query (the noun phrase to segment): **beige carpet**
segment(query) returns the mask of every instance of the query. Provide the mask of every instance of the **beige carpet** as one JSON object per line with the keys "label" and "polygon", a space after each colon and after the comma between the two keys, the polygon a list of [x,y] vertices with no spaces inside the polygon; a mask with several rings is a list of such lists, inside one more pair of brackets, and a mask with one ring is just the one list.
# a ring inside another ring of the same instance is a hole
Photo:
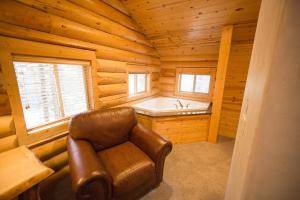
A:
{"label": "beige carpet", "polygon": [[[233,150],[234,140],[223,138],[221,138],[218,144],[211,144],[206,142],[202,142],[185,144],[180,144],[174,145],[173,151],[171,153],[168,157],[165,164],[164,180],[160,185],[160,186],[145,195],[141,200],[223,200],[230,164],[232,152]],[[67,176],[57,184],[53,190],[43,195],[43,200],[49,199],[54,200],[69,200],[74,199],[70,187],[70,178]]]}
{"label": "beige carpet", "polygon": [[212,144],[205,142],[185,144],[175,144],[173,150],[166,161],[165,167],[164,180],[159,187],[152,191],[142,198],[142,200],[223,200],[224,196],[228,173],[229,173],[230,163],[233,149],[234,141],[222,137],[218,144]]}

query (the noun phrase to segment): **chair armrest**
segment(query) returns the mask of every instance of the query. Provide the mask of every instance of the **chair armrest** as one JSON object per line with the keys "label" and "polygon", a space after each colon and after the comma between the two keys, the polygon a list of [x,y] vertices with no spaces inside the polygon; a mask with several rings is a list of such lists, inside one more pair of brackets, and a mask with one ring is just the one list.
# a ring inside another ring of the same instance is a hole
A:
{"label": "chair armrest", "polygon": [[69,135],[67,144],[69,156],[69,160],[70,172],[72,180],[72,187],[75,193],[77,199],[108,199],[111,194],[111,181],[109,176],[98,157],[95,151],[90,143],[84,140],[78,140],[74,139]]}
{"label": "chair armrest", "polygon": [[158,181],[159,182],[162,180],[164,164],[165,159],[167,155],[171,152],[172,148],[172,143],[158,134],[148,129],[147,129],[140,124],[138,124],[132,129],[130,140],[150,157],[155,163],[156,170]]}

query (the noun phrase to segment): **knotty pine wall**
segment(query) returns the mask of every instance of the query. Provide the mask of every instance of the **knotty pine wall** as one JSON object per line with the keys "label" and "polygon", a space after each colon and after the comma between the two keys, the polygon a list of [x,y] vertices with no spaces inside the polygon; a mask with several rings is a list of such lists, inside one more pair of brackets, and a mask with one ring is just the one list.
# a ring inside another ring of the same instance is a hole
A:
{"label": "knotty pine wall", "polygon": [[[256,23],[248,23],[234,26],[232,43],[225,85],[221,115],[219,134],[225,136],[234,138],[236,134],[239,118],[243,96],[251,54],[252,48],[256,27]],[[182,48],[169,48],[159,49],[159,52],[163,51],[165,57],[161,57],[162,65],[161,63],[160,94],[166,96],[171,96],[180,97],[174,93],[176,89],[176,67],[191,67],[195,68],[208,67],[217,68],[219,45],[220,44],[216,43],[211,44],[210,43],[197,46],[199,47],[188,48],[190,47]]]}
{"label": "knotty pine wall", "polygon": [[[97,79],[99,94],[99,101],[102,108],[114,106],[128,102],[127,95],[127,69],[133,67],[144,70],[145,69],[152,74],[151,88],[152,88],[150,95],[154,95],[159,92],[158,83],[160,68],[160,61],[156,51],[122,5],[117,1],[95,0],[17,0],[2,0],[0,3],[0,35],[10,37],[83,49],[94,50],[96,54],[98,64],[97,71],[98,75]],[[40,159],[48,166],[54,169],[57,173],[50,177],[48,182],[44,182],[41,187],[49,188],[49,184],[68,172],[68,156],[66,150],[66,137],[64,137],[33,148],[33,150]],[[2,72],[0,67],[0,152],[4,151],[17,147],[18,145],[14,127],[14,122],[11,115],[11,106],[6,91]]]}
{"label": "knotty pine wall", "polygon": [[220,122],[219,131],[219,135],[228,137],[235,138],[239,121],[241,109],[248,72],[253,45],[256,28],[256,24],[250,23],[252,24],[236,25],[233,34],[233,39],[230,54],[228,66],[225,83],[222,106]]}
{"label": "knotty pine wall", "polygon": [[242,43],[240,44],[233,44],[231,49],[227,73],[225,83],[222,106],[220,124],[219,131],[219,135],[235,138],[240,115],[244,92],[250,61],[252,49],[253,44]]}

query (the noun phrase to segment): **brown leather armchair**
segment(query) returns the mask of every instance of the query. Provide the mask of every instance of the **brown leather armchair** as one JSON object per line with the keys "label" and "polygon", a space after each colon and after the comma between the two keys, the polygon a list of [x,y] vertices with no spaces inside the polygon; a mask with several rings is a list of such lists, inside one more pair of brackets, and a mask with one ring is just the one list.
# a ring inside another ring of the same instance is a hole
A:
{"label": "brown leather armchair", "polygon": [[162,180],[164,164],[165,159],[172,149],[172,144],[168,141],[159,135],[137,123],[135,112],[132,108],[125,107],[121,108],[116,108],[100,111],[96,111],[80,114],[72,118],[69,127],[68,146],[70,170],[72,181],[72,186],[77,199],[91,199],[96,200],[125,199],[130,200],[135,199],[141,196],[151,189],[159,185]]}

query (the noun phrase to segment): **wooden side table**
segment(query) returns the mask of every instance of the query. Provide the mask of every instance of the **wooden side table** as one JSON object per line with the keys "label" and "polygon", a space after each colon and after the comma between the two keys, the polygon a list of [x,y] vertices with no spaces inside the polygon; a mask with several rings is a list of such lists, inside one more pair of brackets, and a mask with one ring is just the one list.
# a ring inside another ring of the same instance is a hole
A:
{"label": "wooden side table", "polygon": [[[21,193],[20,199],[27,199],[34,200],[38,199],[37,184],[55,172],[53,170],[45,166],[26,146],[22,146],[12,150],[4,152],[0,154],[0,200],[7,200],[12,199],[18,197]],[[28,191],[24,194],[21,194],[26,191]]]}

